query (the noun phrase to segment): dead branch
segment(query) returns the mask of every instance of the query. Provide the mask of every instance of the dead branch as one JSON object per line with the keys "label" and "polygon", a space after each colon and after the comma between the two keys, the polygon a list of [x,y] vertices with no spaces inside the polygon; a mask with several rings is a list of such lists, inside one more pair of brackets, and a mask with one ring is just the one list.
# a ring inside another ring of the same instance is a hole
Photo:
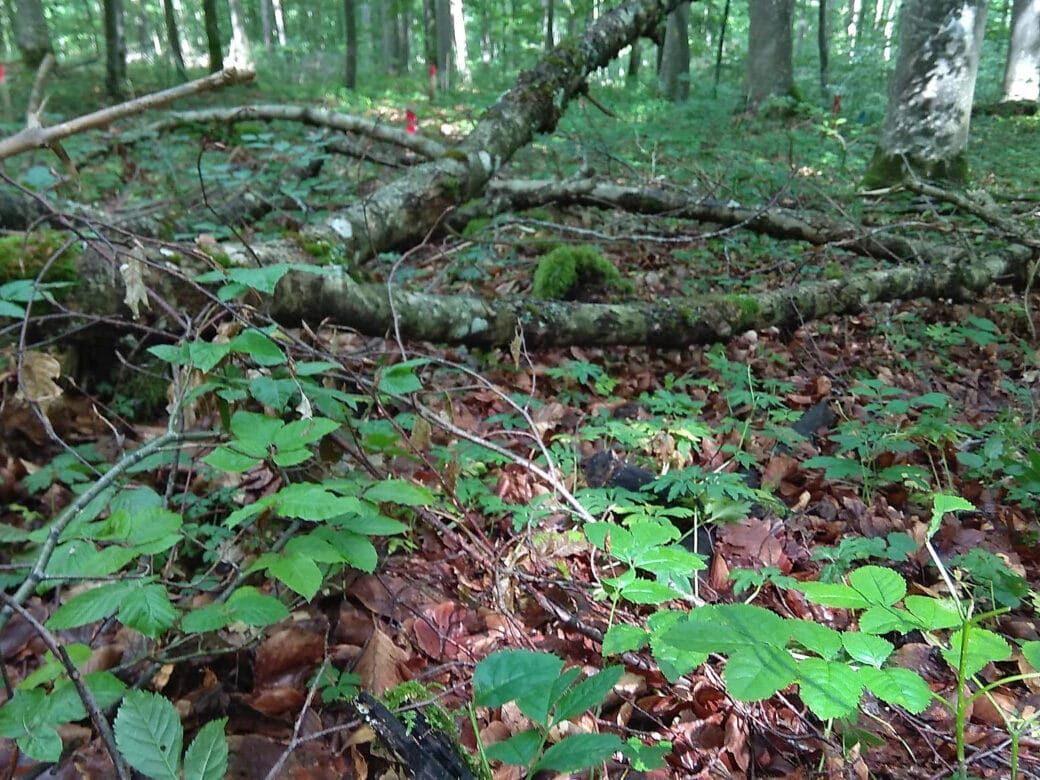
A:
{"label": "dead branch", "polygon": [[173,101],[209,90],[252,80],[255,76],[255,71],[245,71],[226,69],[217,73],[194,81],[100,110],[51,127],[29,126],[14,135],[0,141],[0,160],[30,150],[52,145],[63,139],[87,130],[102,127],[129,116],[164,106]]}

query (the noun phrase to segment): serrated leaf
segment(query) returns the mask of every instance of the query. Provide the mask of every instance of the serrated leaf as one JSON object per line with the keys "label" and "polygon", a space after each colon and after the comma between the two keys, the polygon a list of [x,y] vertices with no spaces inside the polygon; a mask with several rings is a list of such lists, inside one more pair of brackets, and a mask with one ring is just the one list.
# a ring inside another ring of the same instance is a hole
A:
{"label": "serrated leaf", "polygon": [[323,577],[321,570],[314,562],[303,556],[290,554],[279,557],[267,566],[267,570],[269,574],[277,579],[308,601],[314,597],[322,585]]}
{"label": "serrated leaf", "polygon": [[125,594],[119,612],[119,620],[125,625],[138,631],[148,637],[157,638],[175,623],[178,613],[171,603],[167,591],[161,585],[153,584],[131,590]]}
{"label": "serrated leaf", "polygon": [[877,698],[890,704],[902,707],[915,714],[923,711],[933,700],[933,694],[925,680],[917,673],[908,669],[896,667],[881,669],[870,667],[863,667],[858,671],[866,686]]}
{"label": "serrated leaf", "polygon": [[842,633],[823,625],[803,620],[792,620],[790,624],[792,638],[808,650],[828,659],[834,658],[842,648]]}
{"label": "serrated leaf", "polygon": [[909,612],[920,622],[920,627],[929,630],[935,630],[955,627],[961,625],[962,619],[958,613],[955,605],[949,602],[930,597],[915,595],[909,595],[904,600],[904,604]]}
{"label": "serrated leaf", "polygon": [[330,492],[317,483],[293,483],[280,489],[274,496],[280,513],[287,517],[315,521],[326,520],[351,511],[357,506],[357,498],[340,496]]}
{"label": "serrated leaf", "polygon": [[267,336],[255,329],[246,329],[231,341],[230,347],[233,352],[247,353],[258,366],[274,366],[284,364],[287,360],[285,353],[278,345]]}
{"label": "serrated leaf", "polygon": [[257,268],[235,268],[227,269],[228,276],[235,281],[250,288],[269,295],[274,294],[278,281],[291,269],[288,264],[281,263]]}
{"label": "serrated leaf", "polygon": [[186,752],[184,759],[184,780],[224,780],[228,765],[228,744],[225,735],[226,718],[221,718],[207,724],[199,731]]}
{"label": "serrated leaf", "polygon": [[864,685],[863,681],[856,672],[844,663],[813,658],[803,660],[798,665],[799,687],[801,699],[812,712],[822,719],[829,719],[849,716],[857,710]]}
{"label": "serrated leaf", "polygon": [[183,742],[183,730],[177,713],[172,703],[161,695],[131,690],[126,696],[115,719],[114,728],[117,746],[130,766],[148,776],[160,780],[178,780]]}
{"label": "serrated leaf", "polygon": [[509,765],[526,767],[530,766],[543,742],[541,735],[536,729],[532,728],[516,734],[506,740],[487,746],[486,755],[491,760],[497,760]]}
{"label": "serrated leaf", "polygon": [[627,652],[640,650],[647,642],[650,636],[648,632],[639,627],[626,624],[618,624],[610,627],[604,636],[602,650],[603,656],[617,655]]}
{"label": "serrated leaf", "polygon": [[581,680],[562,696],[555,707],[554,716],[554,724],[572,718],[602,704],[604,699],[617,683],[623,672],[623,667],[613,666],[604,669],[588,678]]}
{"label": "serrated leaf", "polygon": [[121,606],[123,597],[128,590],[139,587],[139,583],[117,582],[91,589],[78,594],[56,610],[47,621],[47,626],[54,630],[73,628],[97,621],[117,612]]}
{"label": "serrated leaf", "polygon": [[273,440],[274,445],[279,448],[286,447],[298,448],[317,442],[323,437],[339,428],[340,424],[328,418],[317,417],[309,419],[296,420],[289,423],[275,433]]}
{"label": "serrated leaf", "polygon": [[542,757],[532,769],[532,775],[541,770],[548,770],[560,773],[568,773],[592,767],[608,759],[623,746],[618,735],[606,733],[590,733],[588,734],[572,734],[546,750]]}
{"label": "serrated leaf", "polygon": [[555,655],[524,650],[506,650],[491,654],[477,665],[473,678],[474,699],[478,706],[497,707],[514,700],[523,713],[540,725],[547,722],[552,690],[563,669],[563,661]]}
{"label": "serrated leaf", "polygon": [[893,644],[878,636],[857,632],[846,632],[842,637],[842,641],[847,652],[852,659],[861,663],[876,667],[880,667],[888,658],[894,650]]}
{"label": "serrated leaf", "polygon": [[234,619],[255,627],[261,627],[275,624],[289,616],[289,610],[280,600],[272,596],[261,593],[254,588],[248,586],[239,589],[228,598],[227,605]]}
{"label": "serrated leaf", "polygon": [[797,664],[786,649],[766,644],[753,647],[746,647],[733,652],[726,663],[724,674],[728,692],[735,698],[742,701],[756,701],[768,698],[794,681],[797,676]]}
{"label": "serrated leaf", "polygon": [[40,762],[55,763],[60,759],[62,752],[62,739],[54,728],[47,726],[39,726],[29,733],[18,738],[16,742],[19,748],[28,756]]}
{"label": "serrated leaf", "polygon": [[248,455],[220,445],[212,452],[201,460],[205,463],[220,471],[228,473],[237,473],[244,472],[260,462],[261,458]]}
{"label": "serrated leaf", "polygon": [[403,480],[393,479],[387,479],[376,483],[364,491],[364,496],[367,500],[378,503],[382,502],[399,504],[409,506],[426,506],[434,503],[434,496],[429,489]]}
{"label": "serrated leaf", "polygon": [[422,389],[422,383],[414,373],[414,369],[427,364],[429,360],[420,358],[401,362],[385,369],[379,373],[377,381],[377,388],[379,392],[395,395],[405,395],[416,392]]}
{"label": "serrated leaf", "polygon": [[188,351],[190,362],[203,373],[208,373],[230,353],[230,345],[226,343],[216,344],[205,341],[196,341],[188,345]]}
{"label": "serrated leaf", "polygon": [[184,615],[181,620],[180,627],[185,633],[203,633],[218,630],[228,625],[231,621],[229,610],[224,604],[209,604],[192,610]]}
{"label": "serrated leaf", "polygon": [[1024,658],[1036,671],[1040,671],[1040,641],[1026,641],[1021,644],[1021,651]]}
{"label": "serrated leaf", "polygon": [[900,574],[890,569],[877,566],[864,566],[852,572],[849,576],[849,584],[866,599],[869,604],[886,606],[894,604],[906,595],[906,582]]}
{"label": "serrated leaf", "polygon": [[[967,644],[963,655],[964,673],[968,677],[973,676],[989,663],[994,663],[1006,660],[1011,656],[1011,647],[1005,638],[991,631],[973,626],[968,629]],[[942,655],[953,670],[959,670],[962,660],[962,647],[963,631],[955,631],[949,638],[951,648],[942,650]]]}

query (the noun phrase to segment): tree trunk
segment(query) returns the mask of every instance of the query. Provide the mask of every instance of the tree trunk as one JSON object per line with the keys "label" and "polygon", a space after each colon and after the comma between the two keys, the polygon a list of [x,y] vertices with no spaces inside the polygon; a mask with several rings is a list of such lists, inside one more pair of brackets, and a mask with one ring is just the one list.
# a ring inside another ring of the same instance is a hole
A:
{"label": "tree trunk", "polygon": [[817,33],[819,57],[820,89],[824,97],[828,96],[829,68],[829,18],[827,0],[818,0],[818,28]]}
{"label": "tree trunk", "polygon": [[259,0],[261,24],[262,36],[265,49],[269,52],[273,51],[274,44],[273,15],[273,10],[271,4],[271,0]]}
{"label": "tree trunk", "polygon": [[636,80],[640,69],[642,54],[641,39],[636,39],[631,45],[626,75],[627,80]]}
{"label": "tree trunk", "polygon": [[15,43],[25,64],[34,70],[40,64],[46,55],[54,52],[40,0],[17,0],[13,22]]}
{"label": "tree trunk", "polygon": [[793,0],[750,0],[750,24],[749,29],[747,103],[749,108],[756,108],[767,98],[775,96],[789,96],[793,94],[792,38]]}
{"label": "tree trunk", "polygon": [[344,5],[346,25],[346,42],[345,87],[352,90],[356,88],[357,64],[357,51],[358,45],[355,0],[344,0]]}
{"label": "tree trunk", "polygon": [[554,21],[555,11],[555,7],[554,0],[542,0],[543,14],[543,28],[544,48],[548,53],[555,45]]}
{"label": "tree trunk", "polygon": [[451,85],[451,72],[453,58],[452,43],[452,24],[450,0],[436,0],[435,30],[436,34],[436,63],[438,70],[438,88],[442,91],[448,90]]}
{"label": "tree trunk", "polygon": [[205,22],[205,29],[208,52],[208,66],[211,73],[219,72],[223,67],[223,58],[217,6],[217,0],[202,0]]}
{"label": "tree trunk", "polygon": [[724,46],[731,5],[731,0],[725,0],[719,35],[716,57],[713,84],[713,96],[717,96],[718,85],[720,81]]}
{"label": "tree trunk", "polygon": [[122,101],[126,95],[126,52],[125,21],[123,0],[104,0],[105,40],[106,44],[106,91],[109,97],[115,101]]}
{"label": "tree trunk", "polygon": [[284,20],[284,16],[282,4],[282,0],[271,0],[278,43],[280,47],[285,47],[287,43],[286,30]]}
{"label": "tree trunk", "polygon": [[896,184],[911,175],[921,178],[965,182],[969,176],[965,152],[968,139],[972,102],[985,24],[986,0],[908,0],[903,6],[896,67],[892,77],[884,126],[873,158],[863,180],[868,188]]}
{"label": "tree trunk", "polygon": [[1040,0],[1015,0],[1012,13],[1010,39],[1003,85],[1002,103],[1028,103],[1034,107],[1040,95]]}
{"label": "tree trunk", "polygon": [[237,68],[247,69],[252,67],[253,59],[245,23],[245,19],[240,0],[228,0],[228,5],[232,30],[232,36],[228,56],[229,61]]}
{"label": "tree trunk", "polygon": [[463,83],[468,83],[470,79],[470,71],[468,61],[468,53],[467,32],[463,4],[463,0],[450,0],[451,27],[453,39],[454,64],[456,72]]}
{"label": "tree trunk", "polygon": [[188,77],[183,55],[173,0],[163,0],[164,19],[169,49],[179,76],[182,81],[187,81]]}
{"label": "tree trunk", "polygon": [[690,58],[688,26],[690,2],[682,2],[668,17],[662,59],[658,80],[661,92],[672,102],[683,102],[688,99],[690,87]]}

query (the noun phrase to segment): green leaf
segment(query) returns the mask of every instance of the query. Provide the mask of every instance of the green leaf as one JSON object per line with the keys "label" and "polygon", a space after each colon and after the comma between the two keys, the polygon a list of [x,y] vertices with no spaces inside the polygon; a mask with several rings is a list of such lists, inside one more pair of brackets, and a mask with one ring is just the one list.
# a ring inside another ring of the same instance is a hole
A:
{"label": "green leaf", "polygon": [[940,526],[944,515],[949,512],[974,510],[975,507],[965,499],[959,496],[938,493],[934,495],[932,514],[929,526],[928,535],[929,540],[937,532]]}
{"label": "green leaf", "polygon": [[292,421],[276,432],[273,438],[274,445],[279,448],[297,448],[318,442],[322,438],[340,427],[339,423],[330,418],[315,418]]}
{"label": "green leaf", "polygon": [[435,502],[433,494],[429,489],[403,480],[387,479],[376,483],[364,492],[364,496],[367,500],[377,503],[394,503],[409,506],[427,506]]}
{"label": "green leaf", "polygon": [[147,351],[163,361],[175,365],[183,365],[189,362],[190,358],[187,344],[181,343],[175,346],[173,345],[158,345],[147,348]]}
{"label": "green leaf", "polygon": [[276,494],[262,497],[253,503],[240,508],[229,514],[224,523],[226,527],[233,528],[247,520],[248,520],[275,505],[277,498]]}
{"label": "green leaf", "polygon": [[90,589],[78,594],[56,610],[47,621],[47,626],[53,630],[73,628],[85,625],[102,619],[117,612],[122,605],[123,598],[128,591],[140,587],[141,582],[117,582]]}
{"label": "green leaf", "polygon": [[201,460],[219,471],[230,473],[238,473],[246,471],[260,462],[261,458],[247,455],[224,446],[220,446]]}
{"label": "green leaf", "polygon": [[827,583],[815,581],[797,583],[794,588],[802,592],[810,602],[826,606],[850,609],[862,609],[869,606],[869,602],[858,592],[853,588],[847,585],[838,583]]}
{"label": "green leaf", "polygon": [[273,295],[277,284],[291,268],[290,264],[280,263],[258,268],[235,268],[227,269],[227,274],[230,279],[252,289],[268,295]]}
{"label": "green leaf", "polygon": [[904,604],[909,612],[920,621],[920,627],[929,630],[936,630],[955,627],[961,625],[962,619],[958,613],[955,605],[948,601],[919,595],[909,595],[904,600]]}
{"label": "green leaf", "polygon": [[231,348],[229,343],[216,344],[205,341],[197,341],[188,345],[188,352],[191,363],[203,373],[208,373],[230,353]]}
{"label": "green leaf", "polygon": [[905,610],[889,606],[875,606],[867,609],[862,612],[859,619],[859,627],[861,632],[871,634],[882,634],[894,631],[904,633],[921,627],[918,619]]}
{"label": "green leaf", "polygon": [[923,711],[933,701],[933,694],[925,680],[917,673],[908,669],[896,667],[881,669],[870,667],[861,667],[859,674],[865,685],[877,698],[890,704],[902,707],[915,714]]}
{"label": "green leaf", "polygon": [[852,572],[849,576],[850,585],[854,588],[872,605],[891,605],[902,599],[906,593],[906,583],[904,579],[897,571],[877,566],[864,566]]}
{"label": "green leaf", "polygon": [[179,614],[170,601],[167,591],[161,585],[153,584],[131,590],[124,595],[119,612],[119,619],[125,625],[138,631],[148,637],[157,638],[165,631],[172,626]]}
{"label": "green leaf", "polygon": [[612,666],[604,669],[588,678],[581,680],[561,697],[555,708],[553,720],[554,724],[570,719],[586,711],[603,703],[604,699],[617,683],[624,670],[622,666]]}
{"label": "green leaf", "polygon": [[340,496],[330,492],[317,483],[294,483],[286,486],[274,494],[279,512],[286,517],[315,521],[323,521],[350,512],[358,506],[357,498]]}
{"label": "green leaf", "polygon": [[840,651],[842,647],[842,633],[823,625],[803,620],[793,620],[788,623],[792,633],[792,638],[808,650],[828,659],[833,659]]}
{"label": "green leaf", "polygon": [[161,695],[131,690],[126,696],[115,719],[114,728],[117,746],[131,767],[150,777],[160,780],[179,780],[179,771],[183,741],[183,730],[177,713],[172,703]]}
{"label": "green leaf", "polygon": [[256,364],[262,366],[270,366],[281,365],[287,361],[284,351],[271,339],[256,329],[246,329],[230,342],[231,351],[249,354]]}
{"label": "green leaf", "polygon": [[319,567],[311,560],[303,556],[290,554],[279,557],[267,566],[268,573],[299,594],[306,600],[311,600],[320,588],[323,581],[323,576]]}
{"label": "green leaf", "polygon": [[768,698],[794,681],[797,676],[797,664],[786,649],[766,644],[735,650],[727,661],[724,674],[728,692],[735,698],[742,701],[756,701]]}
{"label": "green leaf", "polygon": [[180,626],[185,633],[204,633],[218,630],[228,625],[232,621],[228,609],[225,604],[211,604],[190,610],[182,617]]}
{"label": "green leaf", "polygon": [[62,752],[62,740],[56,730],[50,727],[40,726],[23,736],[19,737],[16,741],[19,748],[29,757],[41,762],[54,763],[60,759]]}
{"label": "green leaf", "polygon": [[237,590],[227,599],[227,606],[234,620],[240,621],[248,625],[259,627],[275,624],[288,617],[290,611],[280,600],[272,596],[261,593],[255,588],[248,586]]}
{"label": "green leaf", "polygon": [[802,660],[798,665],[799,685],[801,699],[812,712],[822,719],[829,719],[849,716],[857,710],[862,693],[864,682],[856,672],[844,663],[813,658]]}
{"label": "green leaf", "polygon": [[792,630],[789,622],[770,611],[757,606],[741,604],[703,606],[691,611],[685,621],[680,621],[663,633],[663,640],[687,651],[710,653],[729,653],[748,647],[754,648],[764,644],[784,648]]}
{"label": "green leaf", "polygon": [[616,734],[594,733],[572,734],[546,750],[539,761],[531,770],[532,775],[541,770],[547,770],[563,773],[569,773],[594,766],[608,759],[623,746],[620,739]]}
{"label": "green leaf", "polygon": [[186,752],[184,759],[184,780],[224,780],[228,765],[228,744],[224,732],[228,718],[222,718],[208,723],[199,731]]}
{"label": "green leaf", "polygon": [[478,706],[497,707],[514,700],[523,713],[539,724],[547,724],[553,688],[563,669],[563,661],[555,655],[525,650],[506,650],[491,654],[477,665],[473,678],[474,701]]}
{"label": "green leaf", "polygon": [[888,658],[894,649],[892,643],[878,636],[856,632],[847,632],[842,635],[842,641],[847,652],[852,659],[861,663],[876,667],[880,667]]}
{"label": "green leaf", "polygon": [[[964,655],[964,673],[968,678],[974,675],[990,662],[1000,662],[1008,659],[1011,655],[1011,647],[1005,638],[989,630],[971,626],[968,630],[967,646]],[[949,638],[951,648],[942,650],[942,655],[954,671],[960,670],[963,631],[955,631]]]}
{"label": "green leaf", "polygon": [[1021,652],[1026,661],[1032,666],[1034,670],[1040,671],[1040,641],[1026,641],[1021,643]]}
{"label": "green leaf", "polygon": [[377,387],[378,392],[394,395],[405,395],[416,392],[422,389],[422,383],[412,370],[430,363],[425,357],[401,362],[389,367],[378,374]]}
{"label": "green leaf", "polygon": [[628,758],[632,768],[639,772],[647,772],[664,767],[666,763],[665,757],[672,752],[672,743],[663,740],[651,745],[645,745],[636,737],[630,737],[622,748],[622,753]]}
{"label": "green leaf", "polygon": [[602,650],[603,656],[617,655],[627,652],[640,650],[645,646],[650,636],[648,632],[636,626],[625,624],[617,624],[610,627],[604,636]]}
{"label": "green leaf", "polygon": [[18,305],[5,300],[0,300],[0,317],[6,317],[20,319],[25,316],[25,311],[24,307]]}
{"label": "green leaf", "polygon": [[354,568],[370,573],[374,571],[378,561],[378,554],[373,544],[367,537],[345,531],[333,532],[333,529],[326,529],[329,535],[326,537],[341,554],[344,561]]}
{"label": "green leaf", "polygon": [[486,748],[486,754],[489,759],[501,761],[505,764],[526,767],[530,766],[543,743],[543,737],[537,729],[531,728],[514,735],[508,739],[491,745]]}
{"label": "green leaf", "polygon": [[622,597],[635,604],[658,605],[678,598],[682,595],[673,588],[660,583],[640,578],[622,588],[621,593]]}

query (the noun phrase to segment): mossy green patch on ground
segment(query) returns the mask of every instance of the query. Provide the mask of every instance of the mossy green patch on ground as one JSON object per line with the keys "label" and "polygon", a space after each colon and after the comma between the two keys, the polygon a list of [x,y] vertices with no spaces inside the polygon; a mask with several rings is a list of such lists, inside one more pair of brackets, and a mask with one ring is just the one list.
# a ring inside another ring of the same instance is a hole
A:
{"label": "mossy green patch on ground", "polygon": [[0,283],[17,279],[36,278],[47,265],[47,269],[42,281],[49,282],[75,282],[78,278],[76,260],[81,252],[79,241],[66,246],[68,235],[56,231],[42,230],[26,234],[20,232],[0,237]]}
{"label": "mossy green patch on ground", "polygon": [[562,246],[554,249],[540,258],[534,277],[532,293],[537,298],[561,300],[574,297],[575,292],[588,285],[624,291],[632,287],[624,281],[616,267],[597,250],[589,246]]}

